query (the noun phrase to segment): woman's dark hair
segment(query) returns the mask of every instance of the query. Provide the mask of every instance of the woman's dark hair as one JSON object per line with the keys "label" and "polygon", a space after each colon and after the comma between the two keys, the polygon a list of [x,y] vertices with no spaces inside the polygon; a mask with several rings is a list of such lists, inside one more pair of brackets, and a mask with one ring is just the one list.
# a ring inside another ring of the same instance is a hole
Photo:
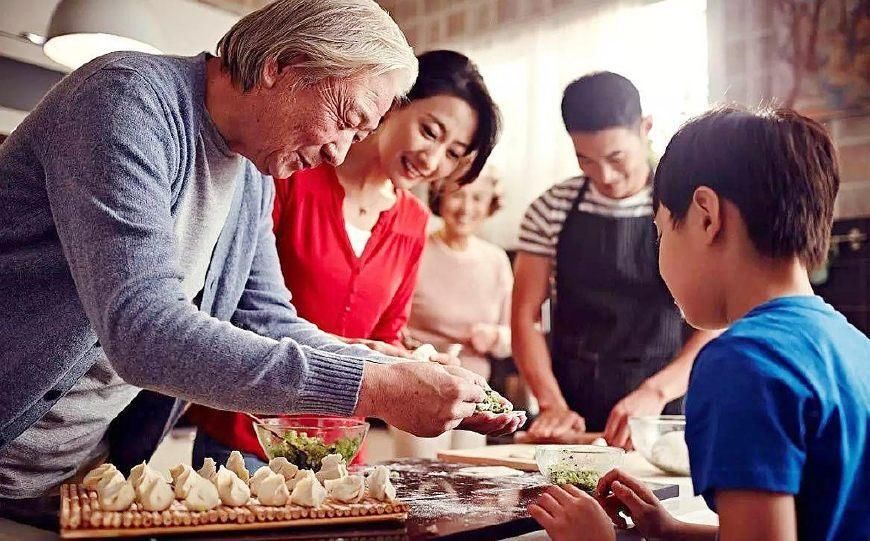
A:
{"label": "woman's dark hair", "polygon": [[835,148],[825,128],[815,121],[788,109],[764,109],[753,111],[735,107],[719,107],[691,120],[678,130],[669,143],[656,171],[653,192],[654,206],[663,205],[670,211],[675,227],[684,220],[696,189],[705,185],[738,208],[754,247],[762,255],[772,258],[797,257],[808,268],[814,268],[825,262],[830,239],[834,204],[840,181]]}
{"label": "woman's dark hair", "polygon": [[612,72],[602,71],[587,74],[569,84],[564,91],[561,106],[562,118],[568,133],[585,132],[595,132],[611,128],[635,126],[641,119],[642,115],[639,92],[630,80]]}
{"label": "woman's dark hair", "polygon": [[419,76],[406,97],[410,101],[445,95],[462,99],[477,112],[478,120],[477,127],[467,150],[467,154],[475,153],[468,170],[458,179],[458,184],[466,184],[474,180],[481,172],[497,141],[501,123],[500,114],[476,66],[470,59],[458,52],[447,50],[437,50],[418,55],[419,67]]}

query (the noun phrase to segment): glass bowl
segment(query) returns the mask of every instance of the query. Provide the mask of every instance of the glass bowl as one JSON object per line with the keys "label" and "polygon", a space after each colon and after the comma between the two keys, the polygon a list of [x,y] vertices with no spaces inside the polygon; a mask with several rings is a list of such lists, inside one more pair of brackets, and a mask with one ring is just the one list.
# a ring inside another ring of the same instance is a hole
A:
{"label": "glass bowl", "polygon": [[590,445],[552,445],[540,445],[535,447],[535,459],[540,472],[553,484],[573,484],[588,492],[593,492],[600,477],[611,470],[622,465],[625,455],[625,451],[619,448]]}
{"label": "glass bowl", "polygon": [[263,423],[253,422],[254,429],[260,444],[268,458],[284,457],[301,469],[320,470],[322,458],[330,454],[341,454],[347,463],[351,462],[357,455],[367,434],[370,425],[363,420],[348,418],[296,415],[261,419]]}
{"label": "glass bowl", "polygon": [[690,472],[688,449],[685,442],[685,416],[675,415],[633,417],[629,419],[629,424],[632,442],[634,446],[647,461],[665,472],[680,476],[688,476]]}

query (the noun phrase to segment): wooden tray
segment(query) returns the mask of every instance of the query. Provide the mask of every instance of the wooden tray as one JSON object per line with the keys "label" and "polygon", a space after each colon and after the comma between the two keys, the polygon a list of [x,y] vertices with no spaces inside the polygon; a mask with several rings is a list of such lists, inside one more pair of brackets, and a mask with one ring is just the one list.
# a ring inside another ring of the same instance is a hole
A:
{"label": "wooden tray", "polygon": [[291,505],[280,507],[263,506],[252,502],[246,506],[234,508],[223,506],[204,512],[190,512],[177,499],[170,508],[162,512],[147,512],[136,503],[127,511],[101,511],[96,491],[88,490],[80,485],[66,484],[61,487],[60,537],[67,539],[173,535],[186,533],[219,532],[300,527],[327,526],[394,521],[406,521],[409,507],[405,502],[382,502],[368,498],[362,502],[353,504],[324,503],[320,508],[314,509]]}
{"label": "wooden tray", "polygon": [[438,459],[446,462],[479,465],[505,466],[525,471],[538,472],[538,467],[534,459],[534,450],[536,446],[531,444],[509,444],[505,445],[495,445],[471,449],[448,450],[437,452]]}

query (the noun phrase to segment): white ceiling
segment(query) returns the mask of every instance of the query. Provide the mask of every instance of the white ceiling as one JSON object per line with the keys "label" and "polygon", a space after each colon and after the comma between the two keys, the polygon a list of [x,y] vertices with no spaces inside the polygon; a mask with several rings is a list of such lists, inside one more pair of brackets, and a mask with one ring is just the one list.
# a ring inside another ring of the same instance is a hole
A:
{"label": "white ceiling", "polygon": [[[192,55],[205,50],[212,51],[219,38],[238,20],[239,15],[201,2],[190,0],[138,0],[147,3],[161,27],[163,42],[155,45],[167,54]],[[59,0],[0,0],[0,30],[14,34],[25,32],[45,33],[51,15]],[[41,47],[0,35],[0,55],[61,71],[69,71],[48,59],[43,53]]]}

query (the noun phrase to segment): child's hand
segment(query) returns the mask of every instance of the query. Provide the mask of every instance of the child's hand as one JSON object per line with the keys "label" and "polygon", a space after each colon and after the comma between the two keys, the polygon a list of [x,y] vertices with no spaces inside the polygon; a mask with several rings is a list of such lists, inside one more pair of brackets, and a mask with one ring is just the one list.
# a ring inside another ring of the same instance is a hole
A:
{"label": "child's hand", "polygon": [[603,476],[600,480],[596,490],[596,498],[609,516],[617,526],[623,528],[627,527],[625,519],[619,515],[620,511],[628,512],[638,531],[646,538],[667,538],[677,530],[679,522],[667,512],[653,492],[641,481],[622,472],[618,469],[614,469]]}
{"label": "child's hand", "polygon": [[598,541],[606,541],[615,540],[615,531],[612,523],[605,512],[596,500],[573,485],[566,485],[562,487],[553,486],[548,488],[539,498],[537,502],[529,507],[529,513],[540,525],[544,527],[553,541],[565,541],[578,539],[578,531],[584,532],[583,539]]}

